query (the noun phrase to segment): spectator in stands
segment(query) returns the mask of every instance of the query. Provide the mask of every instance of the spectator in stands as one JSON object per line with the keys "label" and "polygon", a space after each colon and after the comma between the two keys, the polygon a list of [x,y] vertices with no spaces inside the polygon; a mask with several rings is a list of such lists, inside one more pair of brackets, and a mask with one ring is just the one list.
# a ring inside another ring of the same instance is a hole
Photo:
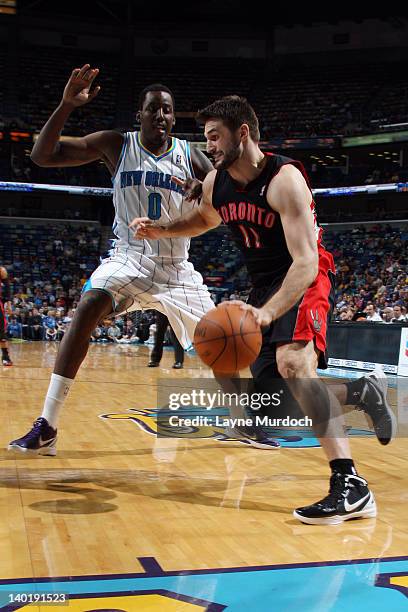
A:
{"label": "spectator in stands", "polygon": [[380,314],[377,310],[374,304],[370,302],[371,303],[368,303],[365,309],[366,316],[366,320],[370,322],[382,322],[382,318]]}
{"label": "spectator in stands", "polygon": [[136,342],[137,338],[136,333],[136,328],[134,324],[130,318],[127,318],[126,322],[125,322],[122,336],[118,340],[118,342],[124,344],[128,344],[134,342]]}
{"label": "spectator in stands", "polygon": [[394,312],[392,307],[385,307],[382,314],[383,323],[390,324],[392,323],[392,319],[394,318]]}
{"label": "spectator in stands", "polygon": [[29,310],[24,308],[20,309],[19,310],[18,308],[19,312],[16,318],[18,323],[20,323],[22,327],[22,339],[27,340],[29,339],[29,328],[28,324]]}
{"label": "spectator in stands", "polygon": [[353,320],[354,312],[352,308],[345,306],[340,310],[339,316],[337,320],[344,321],[351,321]]}
{"label": "spectator in stands", "polygon": [[57,327],[55,317],[55,311],[52,310],[51,309],[43,319],[43,325],[45,333],[45,340],[56,340],[57,336]]}
{"label": "spectator in stands", "polygon": [[71,323],[73,317],[74,311],[73,309],[69,309],[66,315],[63,319],[63,323],[67,326]]}
{"label": "spectator in stands", "polygon": [[63,337],[67,327],[63,322],[63,319],[60,312],[55,310],[56,335],[56,339],[57,341],[61,341]]}
{"label": "spectator in stands", "polygon": [[42,294],[41,289],[37,288],[35,291],[34,298],[33,302],[36,307],[40,307],[41,306],[43,301],[42,298]]}
{"label": "spectator in stands", "polygon": [[102,340],[102,325],[97,325],[93,331],[91,335],[90,342],[98,342],[101,338]]}
{"label": "spectator in stands", "polygon": [[406,322],[406,317],[403,315],[402,310],[400,305],[396,304],[395,304],[393,308],[393,312],[394,316],[393,315],[392,323],[401,323]]}
{"label": "spectator in stands", "polygon": [[31,340],[42,340],[44,331],[42,323],[42,318],[37,308],[33,308],[28,318],[28,338]]}
{"label": "spectator in stands", "polygon": [[349,296],[345,293],[343,293],[341,298],[339,302],[336,305],[336,307],[339,311],[349,303]]}
{"label": "spectator in stands", "polygon": [[15,338],[22,339],[23,335],[22,332],[22,327],[21,323],[18,322],[15,316],[11,317],[8,323],[7,331],[7,335],[9,339]]}
{"label": "spectator in stands", "polygon": [[107,343],[114,342],[114,338],[109,335],[109,330],[112,326],[112,319],[104,319],[102,323],[97,326],[92,336],[96,342],[101,343]]}
{"label": "spectator in stands", "polygon": [[124,332],[125,326],[125,315],[120,315],[116,317],[115,316],[114,323],[119,329],[120,331],[120,336],[122,336]]}
{"label": "spectator in stands", "polygon": [[121,337],[122,336],[121,331],[119,327],[115,322],[114,320],[111,320],[108,329],[108,337],[110,341],[114,342],[118,341]]}

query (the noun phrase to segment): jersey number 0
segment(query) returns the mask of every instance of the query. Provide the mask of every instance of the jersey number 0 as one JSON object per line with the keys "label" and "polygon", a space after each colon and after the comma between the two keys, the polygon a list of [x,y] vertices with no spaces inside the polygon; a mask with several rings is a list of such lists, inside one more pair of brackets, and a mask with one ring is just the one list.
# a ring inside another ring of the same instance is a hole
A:
{"label": "jersey number 0", "polygon": [[162,198],[161,194],[155,192],[151,192],[148,197],[148,215],[149,219],[154,220],[158,220],[161,216],[161,202]]}

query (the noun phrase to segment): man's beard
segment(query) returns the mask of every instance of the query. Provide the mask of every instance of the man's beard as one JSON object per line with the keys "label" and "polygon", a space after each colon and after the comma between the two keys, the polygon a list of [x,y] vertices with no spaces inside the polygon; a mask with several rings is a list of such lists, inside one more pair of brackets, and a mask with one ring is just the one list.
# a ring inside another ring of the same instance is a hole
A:
{"label": "man's beard", "polygon": [[215,168],[218,170],[227,170],[240,156],[240,142],[236,145],[232,145],[230,150],[225,153],[223,159],[220,164]]}

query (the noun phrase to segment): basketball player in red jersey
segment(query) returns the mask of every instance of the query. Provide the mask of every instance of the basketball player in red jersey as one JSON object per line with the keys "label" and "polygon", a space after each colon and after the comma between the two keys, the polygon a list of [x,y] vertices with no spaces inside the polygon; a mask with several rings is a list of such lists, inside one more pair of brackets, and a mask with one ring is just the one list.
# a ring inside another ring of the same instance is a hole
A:
{"label": "basketball player in red jersey", "polygon": [[243,309],[249,309],[263,329],[263,345],[259,356],[252,368],[253,375],[259,381],[280,376],[286,379],[292,392],[305,414],[312,418],[332,471],[329,493],[324,499],[294,511],[294,516],[303,522],[313,524],[335,524],[351,518],[368,518],[376,516],[376,503],[365,479],[357,474],[345,432],[342,405],[353,405],[369,414],[380,442],[386,445],[394,435],[394,419],[386,400],[387,381],[383,372],[376,372],[345,385],[327,386],[317,377],[317,367],[327,367],[326,340],[327,323],[331,308],[335,268],[332,256],[321,244],[321,231],[316,222],[314,203],[306,174],[301,163],[279,155],[266,155],[260,150],[258,121],[254,111],[246,100],[237,96],[228,96],[199,111],[198,118],[204,123],[208,151],[213,158],[215,170],[209,173],[203,182],[203,196],[200,206],[181,219],[167,225],[158,225],[145,218],[134,219],[131,224],[137,236],[155,238],[199,235],[224,222],[230,229],[234,239],[244,256],[253,287],[247,304],[240,303]]}
{"label": "basketball player in red jersey", "polygon": [[2,297],[1,292],[4,282],[8,278],[8,274],[6,268],[0,266],[0,346],[2,354],[2,366],[8,367],[13,365],[8,350],[8,345],[6,332],[7,328],[7,323],[4,308],[2,301]]}

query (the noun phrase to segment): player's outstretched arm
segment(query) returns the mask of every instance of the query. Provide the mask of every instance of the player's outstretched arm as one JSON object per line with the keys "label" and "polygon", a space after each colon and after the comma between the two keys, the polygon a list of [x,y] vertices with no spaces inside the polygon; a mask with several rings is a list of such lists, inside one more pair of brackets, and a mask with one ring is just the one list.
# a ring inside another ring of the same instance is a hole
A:
{"label": "player's outstretched arm", "polygon": [[216,171],[211,171],[204,180],[202,199],[199,206],[182,217],[169,224],[163,225],[157,224],[146,217],[136,218],[130,223],[129,227],[134,230],[134,237],[137,239],[153,239],[183,237],[192,237],[200,235],[218,226],[223,221],[211,204],[213,187]]}
{"label": "player's outstretched arm", "polygon": [[31,158],[37,165],[47,167],[60,166],[79,166],[96,160],[102,159],[113,173],[120,150],[123,143],[123,136],[117,132],[109,131],[97,132],[81,138],[69,138],[60,143],[60,136],[66,122],[75,108],[85,105],[94,99],[100,90],[99,86],[92,88],[93,82],[99,72],[98,68],[92,69],[88,63],[81,68],[74,69],[65,87],[61,102],[42,129],[32,150]]}
{"label": "player's outstretched arm", "polygon": [[292,165],[282,166],[278,174],[270,183],[267,194],[267,200],[272,209],[278,212],[281,218],[287,246],[293,261],[287,273],[279,290],[260,308],[255,308],[250,305],[238,302],[243,310],[251,310],[260,326],[266,326],[283,315],[300,300],[317,276],[318,270],[318,258],[317,241],[313,214],[311,208],[312,195],[303,176],[299,170]]}
{"label": "player's outstretched arm", "polygon": [[318,271],[318,252],[314,218],[311,208],[312,195],[303,176],[299,170],[292,165],[287,165],[282,167],[280,171],[268,188],[267,199],[270,206],[280,214],[281,219],[288,249],[293,261],[279,290],[261,309],[271,320],[275,320],[284,314],[299,301],[316,278]]}

